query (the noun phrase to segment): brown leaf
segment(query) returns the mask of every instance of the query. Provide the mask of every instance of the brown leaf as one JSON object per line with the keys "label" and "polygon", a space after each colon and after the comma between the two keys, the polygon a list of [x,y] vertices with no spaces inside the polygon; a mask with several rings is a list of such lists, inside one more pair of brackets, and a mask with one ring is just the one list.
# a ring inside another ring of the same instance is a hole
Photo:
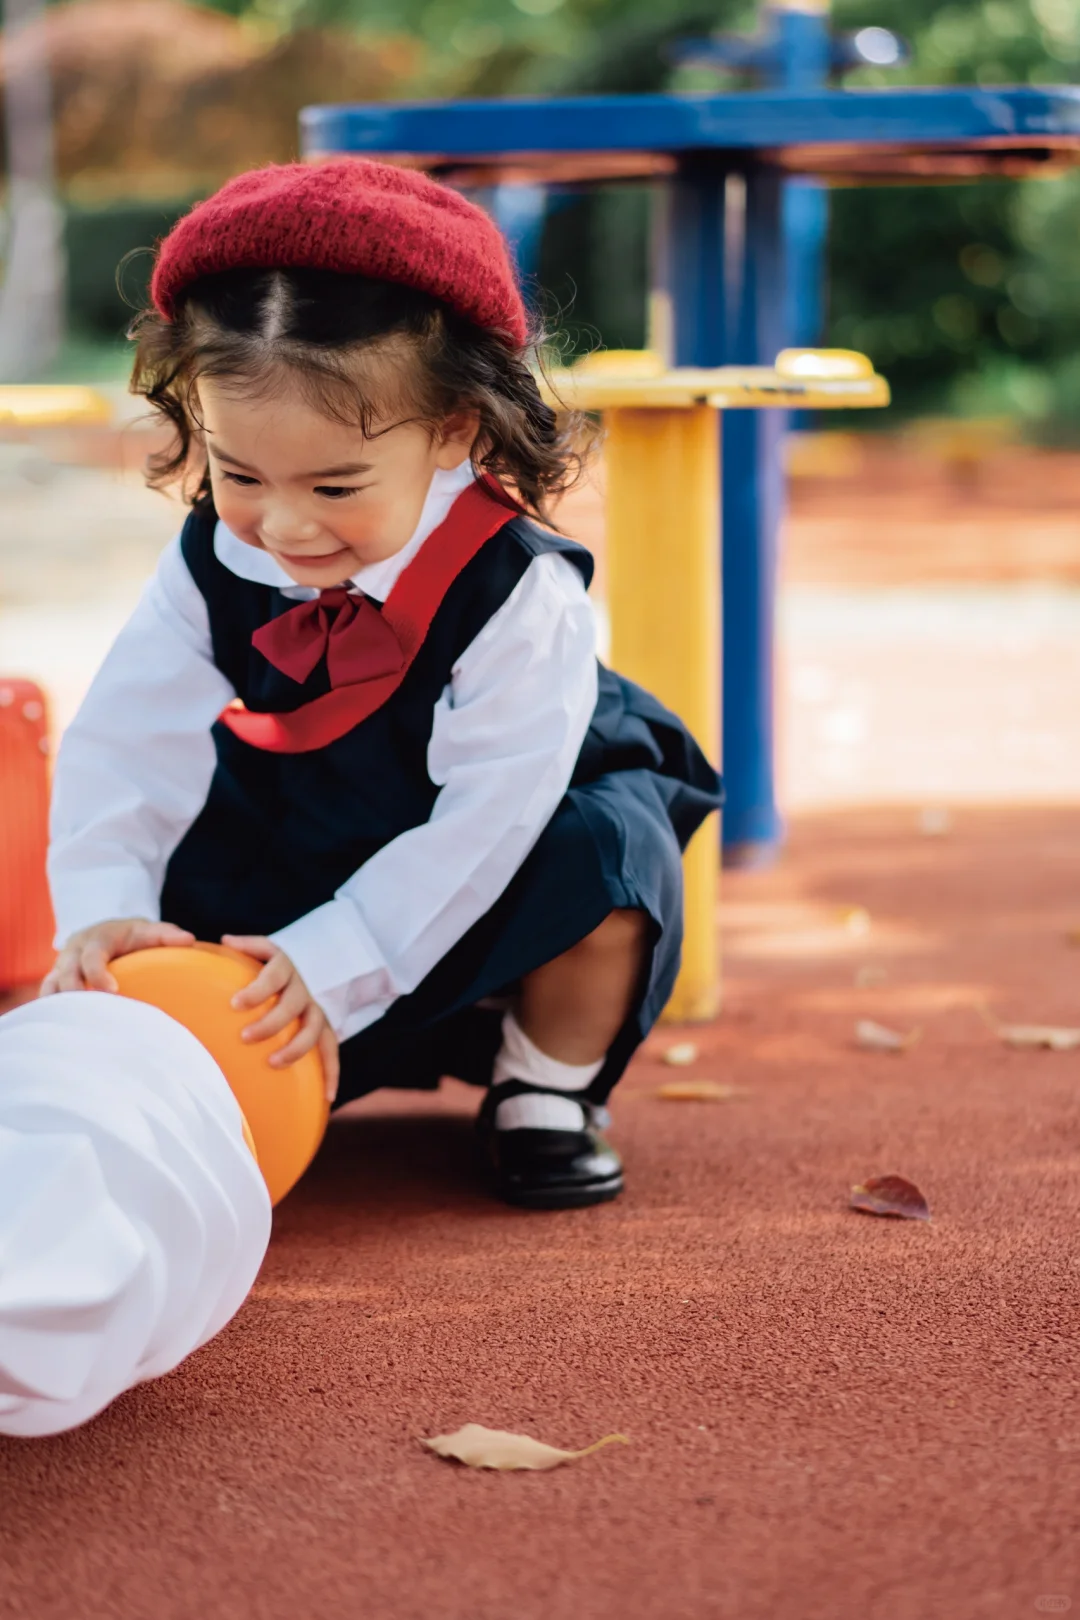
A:
{"label": "brown leaf", "polygon": [[926,807],[919,812],[917,823],[919,832],[925,837],[939,837],[948,836],[952,831],[953,825],[951,813],[947,809],[940,807]]}
{"label": "brown leaf", "polygon": [[726,1100],[742,1094],[740,1088],[727,1084],[706,1079],[689,1079],[664,1083],[656,1090],[656,1096],[664,1100],[681,1101],[715,1101]]}
{"label": "brown leaf", "polygon": [[929,1208],[924,1196],[914,1184],[902,1177],[890,1175],[869,1179],[866,1183],[852,1188],[849,1204],[854,1211],[882,1216],[929,1221],[931,1217]]}
{"label": "brown leaf", "polygon": [[689,1066],[698,1058],[698,1048],[695,1043],[687,1041],[674,1044],[666,1049],[663,1054],[663,1061],[670,1066],[681,1067]]}
{"label": "brown leaf", "polygon": [[921,1028],[914,1028],[903,1035],[871,1020],[859,1020],[855,1027],[856,1043],[863,1048],[880,1051],[898,1053],[906,1051],[920,1039],[922,1032]]}
{"label": "brown leaf", "polygon": [[977,1009],[984,1020],[1005,1044],[1018,1049],[1042,1049],[1062,1052],[1080,1048],[1080,1028],[1034,1024],[1003,1024],[998,1022],[984,1005],[980,1004]]}
{"label": "brown leaf", "polygon": [[888,971],[883,967],[871,964],[864,964],[857,969],[854,978],[854,983],[857,988],[865,988],[888,980]]}
{"label": "brown leaf", "polygon": [[1016,1048],[1038,1048],[1060,1052],[1073,1050],[1080,1046],[1080,1028],[1034,1025],[1003,1025],[998,1028],[999,1037],[1007,1044]]}
{"label": "brown leaf", "polygon": [[620,1434],[608,1435],[582,1450],[561,1450],[522,1434],[489,1429],[478,1424],[467,1424],[454,1433],[423,1440],[423,1444],[441,1457],[460,1462],[471,1468],[484,1468],[502,1471],[517,1470],[548,1470],[569,1461],[583,1458],[611,1443],[629,1444],[628,1437]]}

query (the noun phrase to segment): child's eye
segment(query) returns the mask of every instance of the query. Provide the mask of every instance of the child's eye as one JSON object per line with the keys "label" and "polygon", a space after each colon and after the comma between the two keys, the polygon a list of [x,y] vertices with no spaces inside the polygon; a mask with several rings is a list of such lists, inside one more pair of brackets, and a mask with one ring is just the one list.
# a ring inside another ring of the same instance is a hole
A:
{"label": "child's eye", "polygon": [[257,485],[258,480],[250,476],[227,471],[224,474],[225,479],[243,487],[249,487]]}
{"label": "child's eye", "polygon": [[315,493],[331,500],[342,500],[360,492],[359,488],[354,486],[315,486]]}

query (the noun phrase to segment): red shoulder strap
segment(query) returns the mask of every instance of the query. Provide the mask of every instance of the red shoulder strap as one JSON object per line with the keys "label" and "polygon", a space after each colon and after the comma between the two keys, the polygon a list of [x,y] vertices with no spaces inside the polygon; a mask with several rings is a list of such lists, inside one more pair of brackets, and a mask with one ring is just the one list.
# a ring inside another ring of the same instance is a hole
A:
{"label": "red shoulder strap", "polygon": [[384,605],[383,616],[395,632],[405,655],[401,668],[391,673],[337,688],[288,713],[264,713],[233,705],[224,710],[219,719],[244,742],[273,753],[300,753],[321,749],[344,735],[376,711],[397,690],[420,649],[437,610],[453,581],[480,549],[514,514],[493,492],[488,481],[476,481],[458,496],[444,521],[431,534],[397,580]]}

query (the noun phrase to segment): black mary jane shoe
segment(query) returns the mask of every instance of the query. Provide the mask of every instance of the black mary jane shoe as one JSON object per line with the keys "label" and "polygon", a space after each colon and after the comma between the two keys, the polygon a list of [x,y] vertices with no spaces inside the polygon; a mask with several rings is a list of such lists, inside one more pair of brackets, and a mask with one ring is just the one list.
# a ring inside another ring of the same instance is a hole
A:
{"label": "black mary jane shoe", "polygon": [[622,1160],[600,1133],[599,1126],[607,1112],[578,1097],[571,1098],[583,1108],[587,1124],[579,1131],[526,1128],[496,1129],[495,1116],[500,1103],[516,1096],[532,1093],[566,1098],[569,1094],[511,1079],[489,1088],[477,1121],[485,1158],[499,1196],[512,1205],[535,1209],[576,1209],[616,1198],[624,1187]]}

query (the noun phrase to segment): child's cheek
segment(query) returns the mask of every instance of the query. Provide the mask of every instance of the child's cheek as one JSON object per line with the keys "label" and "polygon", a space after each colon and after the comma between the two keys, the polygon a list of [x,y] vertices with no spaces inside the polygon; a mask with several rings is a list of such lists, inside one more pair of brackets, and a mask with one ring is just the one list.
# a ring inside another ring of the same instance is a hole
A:
{"label": "child's cheek", "polygon": [[381,494],[377,498],[364,493],[347,503],[343,503],[334,513],[329,526],[342,543],[363,550],[374,548],[382,554],[390,554],[405,544],[411,536],[413,525],[401,534],[401,517],[397,503]]}
{"label": "child's cheek", "polygon": [[219,517],[228,529],[239,538],[251,544],[260,544],[257,533],[258,521],[256,503],[239,495],[236,487],[220,479],[212,479],[212,491],[215,509]]}

